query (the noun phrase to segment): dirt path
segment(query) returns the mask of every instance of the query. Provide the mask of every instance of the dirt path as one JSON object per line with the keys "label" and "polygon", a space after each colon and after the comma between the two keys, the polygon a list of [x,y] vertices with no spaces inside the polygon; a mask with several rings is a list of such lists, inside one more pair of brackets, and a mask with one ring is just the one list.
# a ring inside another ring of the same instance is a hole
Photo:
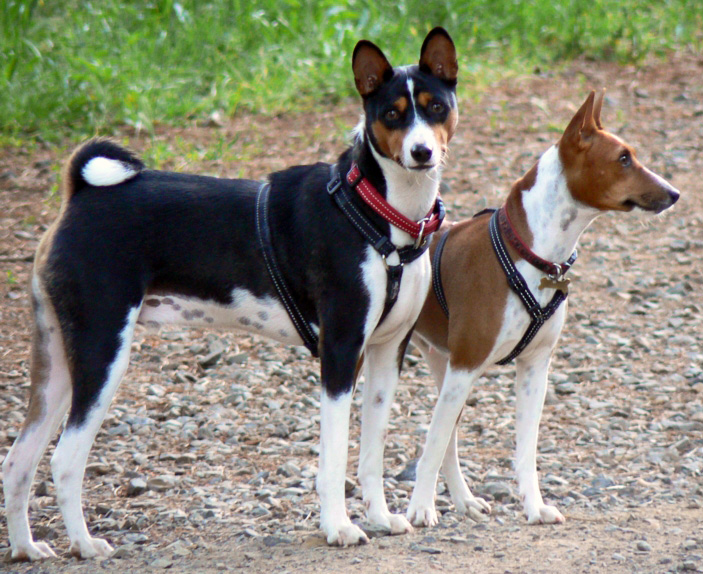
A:
{"label": "dirt path", "polygon": [[[546,497],[567,515],[565,526],[528,527],[522,518],[511,474],[514,402],[511,367],[500,368],[483,379],[464,414],[460,450],[464,471],[476,491],[493,498],[493,515],[481,524],[455,514],[440,484],[441,525],[398,538],[375,538],[366,548],[328,549],[317,532],[318,505],[313,486],[318,436],[318,365],[299,350],[231,333],[165,329],[160,336],[141,332],[134,343],[131,367],[96,442],[85,483],[84,502],[91,529],[112,541],[119,551],[106,561],[79,562],[69,557],[45,455],[37,476],[38,493],[29,512],[36,537],[47,539],[62,557],[42,565],[0,563],[0,571],[28,573],[189,571],[198,572],[399,572],[446,571],[500,573],[649,573],[703,571],[703,265],[703,143],[703,60],[683,55],[638,69],[578,61],[561,71],[510,78],[488,89],[481,101],[464,103],[445,179],[451,191],[444,196],[451,220],[467,217],[482,207],[499,205],[511,182],[524,173],[556,138],[592,86],[609,88],[603,115],[605,126],[635,145],[641,160],[684,192],[675,209],[659,218],[637,213],[602,217],[583,236],[570,299],[570,317],[552,366],[552,387],[542,422],[539,464]],[[25,293],[32,252],[59,205],[46,194],[57,183],[57,166],[68,153],[39,146],[0,155],[0,460],[7,452],[25,415],[30,306]],[[269,171],[302,162],[333,161],[359,114],[356,103],[310,116],[235,119],[223,125],[162,130],[152,142],[125,132],[132,145],[161,167],[228,176],[260,177]],[[398,392],[386,456],[387,489],[391,507],[404,512],[412,482],[400,474],[420,452],[436,395],[425,366],[411,353]],[[349,476],[353,476],[358,455],[358,410],[354,409]],[[352,483],[347,504],[355,521],[364,515],[358,490]],[[149,482],[148,491],[134,496],[128,484],[137,477]],[[0,510],[0,553],[7,544],[4,510]],[[222,153],[211,153],[221,142],[235,142]],[[204,366],[203,357],[218,353],[215,364]]]}

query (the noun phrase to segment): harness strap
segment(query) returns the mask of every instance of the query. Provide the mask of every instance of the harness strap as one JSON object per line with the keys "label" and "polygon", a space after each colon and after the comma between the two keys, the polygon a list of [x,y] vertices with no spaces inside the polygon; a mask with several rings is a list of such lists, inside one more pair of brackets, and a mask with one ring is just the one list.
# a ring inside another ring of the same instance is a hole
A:
{"label": "harness strap", "polygon": [[257,195],[256,212],[256,229],[259,242],[267,269],[280,299],[293,323],[305,346],[315,357],[319,356],[318,344],[319,338],[301,312],[288,288],[280,268],[277,263],[274,252],[269,221],[269,206],[270,184],[264,182],[260,187]]}
{"label": "harness strap", "polygon": [[551,317],[566,298],[567,294],[557,289],[552,299],[545,307],[541,307],[530,290],[524,278],[514,265],[508,253],[498,228],[499,210],[493,214],[489,223],[489,232],[492,246],[505,273],[510,287],[518,296],[527,310],[532,320],[522,338],[511,352],[511,353],[496,363],[500,365],[507,364],[517,357],[531,342],[543,324]]}
{"label": "harness strap", "polygon": [[443,233],[438,243],[432,259],[432,279],[434,292],[437,300],[441,308],[449,319],[449,310],[443,287],[441,275],[441,258],[451,227]]}
{"label": "harness strap", "polygon": [[[422,256],[429,246],[429,240],[430,234],[421,234],[417,244],[398,248],[393,244],[388,235],[380,231],[376,226],[354,203],[351,191],[345,186],[336,164],[331,166],[331,177],[327,185],[327,191],[334,199],[337,205],[366,240],[381,256],[386,264],[387,280],[386,299],[379,323],[384,319],[391,310],[398,298],[404,265],[413,261]],[[444,216],[444,207],[439,196],[435,208],[440,223]],[[386,260],[394,252],[398,253],[399,261],[398,265],[389,265]]]}

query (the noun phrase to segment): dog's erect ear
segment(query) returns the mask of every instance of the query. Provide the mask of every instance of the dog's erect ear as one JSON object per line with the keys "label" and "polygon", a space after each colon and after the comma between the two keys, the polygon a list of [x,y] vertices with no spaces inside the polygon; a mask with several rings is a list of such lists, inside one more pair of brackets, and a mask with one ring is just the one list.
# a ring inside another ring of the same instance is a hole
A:
{"label": "dog's erect ear", "polygon": [[362,97],[366,97],[375,91],[386,81],[392,76],[392,67],[380,49],[371,42],[364,40],[360,40],[357,44],[354,50],[352,60],[352,66],[354,74],[356,87]]}
{"label": "dog's erect ear", "polygon": [[562,140],[579,147],[583,147],[598,128],[594,119],[594,107],[595,91],[591,91],[589,95],[584,103],[574,116],[564,132]]}
{"label": "dog's erect ear", "polygon": [[595,96],[594,106],[593,111],[593,115],[594,121],[598,129],[603,129],[601,121],[601,111],[604,98],[605,94],[605,88],[597,92]]}
{"label": "dog's erect ear", "polygon": [[451,38],[444,28],[440,27],[436,27],[428,34],[423,43],[421,50],[419,65],[421,71],[428,73],[452,85],[456,84],[458,72],[458,66],[456,52],[454,44]]}

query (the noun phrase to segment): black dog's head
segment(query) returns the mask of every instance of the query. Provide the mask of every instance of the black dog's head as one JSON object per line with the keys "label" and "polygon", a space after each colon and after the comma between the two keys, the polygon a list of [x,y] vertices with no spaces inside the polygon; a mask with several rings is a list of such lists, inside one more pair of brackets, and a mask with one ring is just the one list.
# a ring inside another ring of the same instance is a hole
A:
{"label": "black dog's head", "polygon": [[437,27],[428,34],[423,43],[418,65],[393,68],[379,48],[369,41],[363,40],[356,45],[352,60],[356,86],[363,99],[365,116],[364,129],[377,156],[391,161],[405,169],[416,170],[430,170],[440,166],[445,155],[448,143],[454,133],[458,119],[456,89],[458,68],[455,47],[448,33],[442,27]]}

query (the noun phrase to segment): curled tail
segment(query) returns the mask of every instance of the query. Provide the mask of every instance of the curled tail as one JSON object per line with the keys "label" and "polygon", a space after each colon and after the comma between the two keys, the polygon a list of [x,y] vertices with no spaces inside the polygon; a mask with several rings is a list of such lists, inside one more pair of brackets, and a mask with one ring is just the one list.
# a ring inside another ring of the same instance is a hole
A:
{"label": "curled tail", "polygon": [[120,184],[136,176],[144,168],[144,164],[134,153],[119,145],[107,139],[97,138],[88,141],[76,149],[64,167],[63,182],[63,197],[66,202],[85,187],[106,187]]}

